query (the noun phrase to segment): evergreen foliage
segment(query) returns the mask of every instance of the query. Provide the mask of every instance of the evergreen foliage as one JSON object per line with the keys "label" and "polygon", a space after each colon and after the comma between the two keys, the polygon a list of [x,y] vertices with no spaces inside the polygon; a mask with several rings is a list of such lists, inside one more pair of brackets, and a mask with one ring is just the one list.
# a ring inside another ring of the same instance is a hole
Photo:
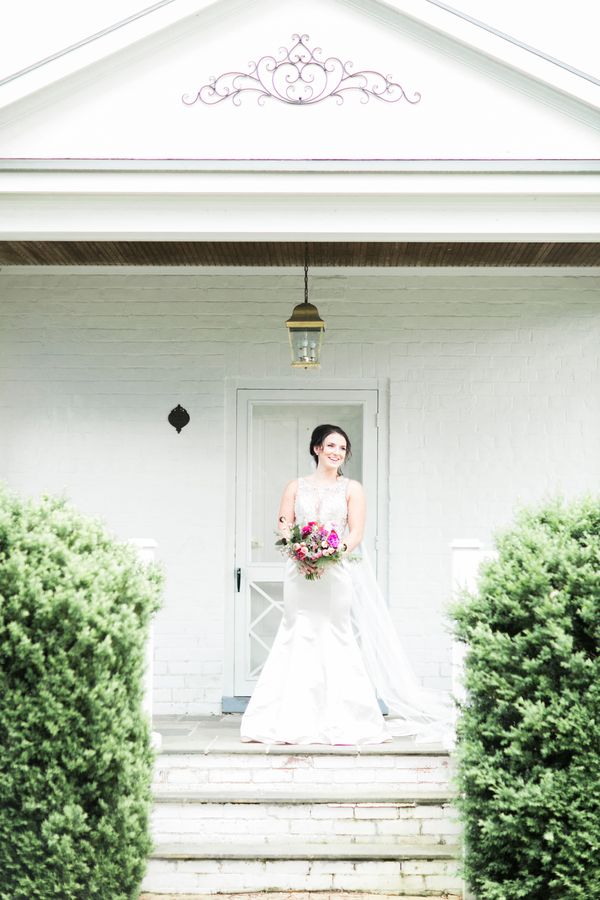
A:
{"label": "evergreen foliage", "polygon": [[586,498],[568,505],[561,498],[519,513],[515,526],[497,538],[498,558],[482,565],[477,596],[465,595],[452,611],[458,638],[468,644],[465,675],[467,695],[459,723],[458,750],[460,806],[465,832],[465,875],[479,900],[598,900],[600,890],[600,500]]}
{"label": "evergreen foliage", "polygon": [[81,516],[62,499],[42,498],[41,502],[21,501],[0,485],[0,899],[9,900],[129,900],[136,896],[150,846],[148,831],[152,755],[148,721],[142,709],[144,650],[150,618],[157,607],[162,578],[157,566],[144,567],[133,548],[116,542],[99,523]]}

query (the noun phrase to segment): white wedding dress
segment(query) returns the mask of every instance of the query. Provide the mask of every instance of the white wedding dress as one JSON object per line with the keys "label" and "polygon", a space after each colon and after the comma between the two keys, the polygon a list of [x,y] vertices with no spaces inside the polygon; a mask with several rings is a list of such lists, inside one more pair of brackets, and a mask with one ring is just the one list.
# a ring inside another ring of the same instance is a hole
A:
{"label": "white wedding dress", "polygon": [[[427,740],[441,740],[452,715],[444,700],[420,687],[408,663],[367,560],[356,562],[345,560],[328,568],[320,579],[311,582],[299,573],[293,561],[287,560],[284,582],[284,614],[273,644],[241,722],[241,740],[271,743],[346,745],[375,744],[390,740],[393,734],[413,734]],[[322,486],[299,477],[295,502],[296,522],[320,521],[334,525],[342,537],[347,527],[347,492],[349,479],[341,476],[332,486]],[[395,726],[386,724],[377,699],[378,692],[396,719]],[[354,633],[352,616],[360,632],[360,648]]]}

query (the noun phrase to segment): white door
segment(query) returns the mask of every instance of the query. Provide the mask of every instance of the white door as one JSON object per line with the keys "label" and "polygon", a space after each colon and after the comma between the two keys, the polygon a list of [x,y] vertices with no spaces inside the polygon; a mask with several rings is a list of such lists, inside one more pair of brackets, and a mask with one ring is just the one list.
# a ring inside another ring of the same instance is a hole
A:
{"label": "white door", "polygon": [[234,674],[235,696],[242,697],[251,695],[279,625],[282,613],[284,560],[274,545],[277,514],[283,488],[289,480],[313,471],[314,465],[309,454],[310,435],[316,426],[323,423],[338,425],[348,433],[352,444],[352,459],[344,466],[343,473],[362,482],[366,491],[368,510],[365,540],[372,559],[376,561],[377,487],[377,426],[378,390],[318,390],[237,389],[237,459],[234,606],[235,627]]}

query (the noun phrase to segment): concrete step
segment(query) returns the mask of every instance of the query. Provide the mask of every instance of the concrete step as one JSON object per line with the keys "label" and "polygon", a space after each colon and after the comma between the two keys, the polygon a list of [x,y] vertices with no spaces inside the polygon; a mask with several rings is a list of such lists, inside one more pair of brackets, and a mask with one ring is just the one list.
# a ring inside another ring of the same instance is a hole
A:
{"label": "concrete step", "polygon": [[200,900],[210,896],[254,892],[255,898],[276,900],[276,892],[293,892],[293,900],[317,891],[319,900],[351,893],[352,900],[371,895],[407,898],[437,897],[456,900],[462,896],[462,882],[458,875],[459,829],[452,803],[455,796],[452,759],[442,746],[417,745],[407,739],[366,747],[305,746],[246,744],[239,741],[239,723],[225,719],[216,724],[209,722],[177,722],[164,729],[164,743],[155,765],[153,831],[156,844],[143,885],[146,900]]}
{"label": "concrete step", "polygon": [[443,897],[448,900],[461,898],[462,882],[457,873],[459,849],[456,845],[430,846],[401,845],[377,841],[366,844],[330,841],[325,844],[295,841],[269,845],[256,842],[230,846],[220,843],[159,844],[153,852],[142,887],[145,893],[169,892],[179,898],[187,893],[200,892],[210,894],[243,891],[320,891],[337,890],[388,892],[401,897]]}
{"label": "concrete step", "polygon": [[[391,893],[383,892],[359,892],[338,890],[330,891],[313,891],[296,890],[292,892],[267,891],[234,893],[219,893],[219,900],[395,900],[399,895],[395,892]],[[145,892],[139,896],[139,900],[214,900],[214,894],[199,893],[187,894]],[[462,895],[443,893],[438,893],[434,895],[429,895],[451,900],[463,900]],[[402,894],[402,900],[423,900],[423,895],[410,895]]]}
{"label": "concrete step", "polygon": [[[332,891],[314,891],[295,890],[291,892],[268,891],[224,893],[220,892],[218,896],[219,900],[396,900],[398,893],[378,892],[346,891],[337,889]],[[215,900],[215,894],[197,893],[167,893],[143,892],[137,900]],[[461,894],[443,892],[424,896],[437,896],[445,900],[464,900]],[[423,900],[424,895],[402,894],[402,900]]]}
{"label": "concrete step", "polygon": [[213,789],[237,795],[240,790],[256,789],[289,793],[306,791],[325,792],[333,787],[346,789],[351,793],[376,786],[383,792],[389,788],[411,791],[452,790],[453,766],[447,753],[336,753],[266,753],[234,753],[204,752],[160,754],[156,759],[154,785],[155,792],[176,790],[193,792],[202,789]]}
{"label": "concrete step", "polygon": [[268,845],[288,839],[292,841],[307,840],[314,842],[343,841],[364,845],[378,838],[397,844],[408,841],[415,845],[455,843],[461,831],[454,809],[449,802],[426,803],[402,800],[369,801],[362,802],[352,799],[313,802],[268,802],[263,798],[254,802],[211,802],[204,799],[196,803],[189,797],[182,801],[163,797],[155,804],[152,815],[152,832],[155,841],[162,843],[177,843],[199,838],[219,840],[232,845],[243,842],[252,836]]}

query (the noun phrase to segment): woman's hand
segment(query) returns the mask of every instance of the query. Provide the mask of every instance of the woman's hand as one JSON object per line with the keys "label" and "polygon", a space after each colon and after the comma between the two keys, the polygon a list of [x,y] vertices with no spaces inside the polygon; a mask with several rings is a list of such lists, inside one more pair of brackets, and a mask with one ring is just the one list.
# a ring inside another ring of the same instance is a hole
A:
{"label": "woman's hand", "polygon": [[277,529],[282,536],[289,539],[291,527],[294,521],[294,514],[295,498],[297,487],[297,479],[288,483],[285,488],[281,500],[278,515]]}

